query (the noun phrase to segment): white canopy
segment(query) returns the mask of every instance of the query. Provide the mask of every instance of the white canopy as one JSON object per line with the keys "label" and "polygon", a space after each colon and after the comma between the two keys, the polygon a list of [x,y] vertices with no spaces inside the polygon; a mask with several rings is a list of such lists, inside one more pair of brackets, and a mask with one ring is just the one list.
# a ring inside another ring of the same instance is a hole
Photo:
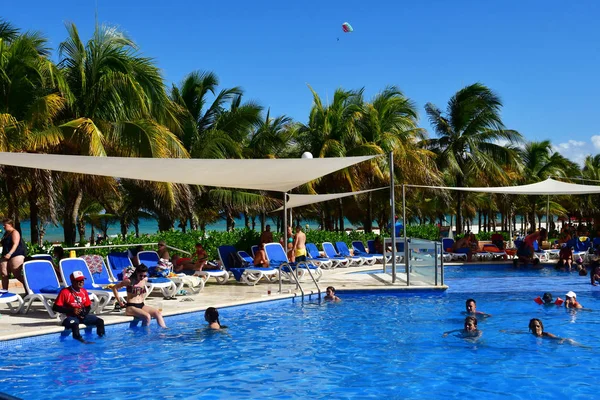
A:
{"label": "white canopy", "polygon": [[407,185],[405,186],[412,187],[454,190],[465,191],[524,195],[568,195],[587,194],[600,193],[600,186],[577,184],[562,182],[548,178],[547,180],[531,184],[516,186],[492,187],[449,187],[433,186]]}
{"label": "white canopy", "polygon": [[0,152],[0,164],[22,167],[123,178],[198,185],[284,192],[325,175],[372,158],[377,156],[369,156],[337,158],[292,159],[180,159],[103,157]]}
{"label": "white canopy", "polygon": [[[385,189],[389,189],[389,187],[380,187],[382,188],[370,189],[361,191],[326,194],[306,195],[308,194],[287,194],[287,209],[303,206],[317,203],[350,196],[358,195],[374,191]],[[274,212],[283,210],[283,206],[273,211]]]}

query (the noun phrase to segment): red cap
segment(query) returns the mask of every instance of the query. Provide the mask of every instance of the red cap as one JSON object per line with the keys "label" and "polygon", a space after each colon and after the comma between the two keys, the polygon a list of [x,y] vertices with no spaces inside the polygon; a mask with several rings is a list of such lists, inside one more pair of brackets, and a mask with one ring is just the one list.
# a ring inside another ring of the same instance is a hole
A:
{"label": "red cap", "polygon": [[70,276],[70,280],[73,281],[80,281],[85,280],[85,278],[82,272],[80,271],[74,271]]}

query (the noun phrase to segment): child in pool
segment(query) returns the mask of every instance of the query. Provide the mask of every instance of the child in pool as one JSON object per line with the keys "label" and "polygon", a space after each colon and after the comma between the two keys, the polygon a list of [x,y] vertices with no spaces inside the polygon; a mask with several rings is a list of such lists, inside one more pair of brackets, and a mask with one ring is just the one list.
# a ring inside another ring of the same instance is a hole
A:
{"label": "child in pool", "polygon": [[571,291],[570,291],[564,296],[566,296],[565,305],[566,308],[570,308],[579,309],[584,307],[577,301],[575,292]]}
{"label": "child in pool", "polygon": [[464,324],[464,329],[452,330],[453,331],[444,332],[443,337],[447,337],[451,333],[457,332],[460,333],[459,337],[466,338],[479,338],[482,333],[477,327],[477,319],[473,316],[466,316]]}

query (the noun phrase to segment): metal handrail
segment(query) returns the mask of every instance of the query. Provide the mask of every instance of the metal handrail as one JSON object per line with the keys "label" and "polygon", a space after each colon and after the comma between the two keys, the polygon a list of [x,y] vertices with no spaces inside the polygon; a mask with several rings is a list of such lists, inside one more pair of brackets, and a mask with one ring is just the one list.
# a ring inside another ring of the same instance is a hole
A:
{"label": "metal handrail", "polygon": [[289,263],[285,262],[284,262],[279,265],[279,292],[281,295],[282,291],[281,285],[282,267],[287,265],[290,269],[290,273],[289,275],[293,276],[298,288],[299,288],[301,292],[302,298],[304,298],[305,294],[303,289],[299,281],[299,280],[294,272],[296,272],[291,267]]}
{"label": "metal handrail", "polygon": [[306,265],[306,269],[308,270],[309,274],[311,277],[316,286],[318,291],[318,296],[320,300],[321,298],[321,291],[316,279],[315,279],[309,266],[307,261],[302,261],[298,263],[298,267],[301,263],[302,264]]}

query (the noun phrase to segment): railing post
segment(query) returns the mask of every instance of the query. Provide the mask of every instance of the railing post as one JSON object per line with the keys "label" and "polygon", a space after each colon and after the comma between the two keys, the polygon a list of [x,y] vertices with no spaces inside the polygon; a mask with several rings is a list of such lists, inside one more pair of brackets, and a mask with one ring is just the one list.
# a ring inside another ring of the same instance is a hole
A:
{"label": "railing post", "polygon": [[434,264],[435,278],[435,286],[438,286],[438,242],[435,242],[435,251],[434,249],[435,256],[434,254],[435,260]]}

